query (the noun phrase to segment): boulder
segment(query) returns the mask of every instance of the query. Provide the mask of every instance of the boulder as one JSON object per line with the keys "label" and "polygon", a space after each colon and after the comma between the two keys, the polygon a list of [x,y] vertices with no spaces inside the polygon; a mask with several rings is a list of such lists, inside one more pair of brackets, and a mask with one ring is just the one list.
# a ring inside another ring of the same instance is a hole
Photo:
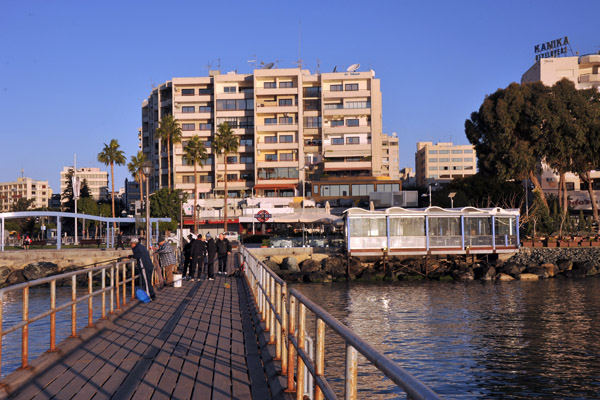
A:
{"label": "boulder", "polygon": [[573,269],[579,270],[583,270],[586,274],[594,269],[595,269],[595,263],[590,261],[578,261],[573,263]]}
{"label": "boulder", "polygon": [[500,273],[496,278],[496,280],[503,281],[513,281],[514,279],[513,277],[509,275],[504,273]]}
{"label": "boulder", "polygon": [[586,272],[582,269],[571,269],[573,270],[564,271],[563,273],[566,277],[571,278],[583,278],[586,276]]}
{"label": "boulder", "polygon": [[563,260],[558,260],[556,264],[559,270],[562,271],[569,271],[572,269],[573,265],[573,260],[569,259],[561,259]]}
{"label": "boulder", "polygon": [[281,278],[287,282],[297,283],[301,283],[304,282],[304,276],[305,275],[300,272],[294,272],[287,270],[281,270],[278,274]]}
{"label": "boulder", "polygon": [[481,265],[483,266],[479,266],[474,269],[475,277],[477,279],[487,281],[494,280],[496,275],[496,270],[493,266],[489,265]]}
{"label": "boulder", "polygon": [[4,284],[7,280],[12,271],[9,267],[3,266],[4,267],[0,267],[0,285]]}
{"label": "boulder", "polygon": [[553,263],[546,263],[541,265],[541,268],[545,269],[548,275],[548,277],[553,277],[560,272],[559,268]]}
{"label": "boulder", "polygon": [[527,273],[536,275],[540,278],[545,279],[550,277],[550,276],[547,269],[542,267],[531,267],[527,269]]}
{"label": "boulder", "polygon": [[532,281],[539,280],[540,277],[538,275],[531,273],[524,273],[519,276],[520,281],[521,280],[526,281]]}
{"label": "boulder", "polygon": [[358,279],[362,281],[383,281],[385,277],[385,275],[382,271],[378,271],[374,269],[370,268],[363,270]]}
{"label": "boulder", "polygon": [[284,258],[281,264],[281,270],[285,270],[293,272],[300,272],[300,270],[297,259],[294,257],[288,257]]}
{"label": "boulder", "polygon": [[11,273],[8,277],[6,281],[9,285],[13,285],[25,282],[28,280],[23,276],[22,270],[16,270]]}
{"label": "boulder", "polygon": [[504,273],[510,275],[514,277],[518,277],[521,273],[521,268],[517,263],[513,262],[508,262],[503,266],[502,271]]}
{"label": "boulder", "polygon": [[42,278],[57,272],[58,270],[58,265],[54,263],[48,262],[35,262],[27,265],[23,268],[23,276],[29,281],[30,281]]}
{"label": "boulder", "polygon": [[274,261],[270,259],[264,261],[264,264],[273,271],[275,272],[280,270],[280,265]]}
{"label": "boulder", "polygon": [[348,273],[351,279],[353,279],[361,274],[361,272],[365,269],[360,260],[356,257],[350,257],[348,261]]}
{"label": "boulder", "polygon": [[319,283],[332,282],[332,277],[326,273],[322,271],[314,271],[312,272],[304,273],[303,276],[304,283],[305,282]]}
{"label": "boulder", "polygon": [[474,276],[474,271],[470,268],[467,267],[452,271],[452,277],[457,281],[470,281],[474,280],[475,274]]}
{"label": "boulder", "polygon": [[337,256],[333,256],[323,259],[321,262],[321,266],[323,271],[333,276],[335,279],[346,276],[346,269],[345,260],[341,257]]}
{"label": "boulder", "polygon": [[312,259],[318,262],[320,262],[324,259],[328,258],[329,256],[326,254],[314,253],[309,257]]}
{"label": "boulder", "polygon": [[268,257],[268,259],[278,264],[281,264],[283,262],[284,256],[272,255]]}
{"label": "boulder", "polygon": [[307,259],[300,263],[300,270],[303,272],[311,272],[320,271],[321,269],[321,265],[318,261],[311,259]]}

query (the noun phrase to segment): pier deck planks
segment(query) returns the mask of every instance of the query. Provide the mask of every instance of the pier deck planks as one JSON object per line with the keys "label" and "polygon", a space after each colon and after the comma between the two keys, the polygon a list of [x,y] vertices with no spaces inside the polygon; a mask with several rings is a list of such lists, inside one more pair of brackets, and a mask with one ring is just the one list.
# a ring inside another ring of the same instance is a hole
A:
{"label": "pier deck planks", "polygon": [[247,285],[242,279],[216,275],[215,281],[184,282],[181,288],[166,288],[157,293],[158,300],[148,304],[137,303],[130,305],[112,322],[104,324],[100,331],[38,374],[20,388],[10,394],[11,399],[45,399],[50,398],[73,399],[258,399],[285,398],[278,377],[269,379],[273,374],[272,357],[265,345],[266,341]]}

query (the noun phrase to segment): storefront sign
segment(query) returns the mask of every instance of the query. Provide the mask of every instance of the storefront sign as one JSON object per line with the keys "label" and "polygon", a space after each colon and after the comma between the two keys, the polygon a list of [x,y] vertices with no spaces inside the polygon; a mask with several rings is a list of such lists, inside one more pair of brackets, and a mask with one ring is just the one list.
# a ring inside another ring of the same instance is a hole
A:
{"label": "storefront sign", "polygon": [[567,48],[570,44],[567,36],[540,44],[534,46],[535,58],[536,61],[543,58],[550,58],[559,57],[567,54]]}

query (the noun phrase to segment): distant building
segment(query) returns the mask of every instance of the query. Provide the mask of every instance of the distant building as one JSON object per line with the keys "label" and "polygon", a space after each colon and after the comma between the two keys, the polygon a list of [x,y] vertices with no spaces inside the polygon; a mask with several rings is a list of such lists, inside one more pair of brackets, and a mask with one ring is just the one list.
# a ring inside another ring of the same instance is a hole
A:
{"label": "distant building", "polygon": [[124,184],[125,192],[122,200],[127,211],[129,215],[135,215],[139,213],[141,208],[140,195],[140,186],[138,182],[134,180],[130,180],[126,178]]}
{"label": "distant building", "polygon": [[401,179],[404,187],[409,186],[416,186],[416,174],[413,169],[414,168],[406,167],[400,170],[399,178]]}
{"label": "distant building", "polygon": [[[552,86],[561,79],[566,78],[573,82],[578,89],[600,88],[600,54],[592,54],[576,57],[543,58],[535,62],[533,66],[522,75],[521,83],[541,82],[548,86]],[[565,180],[570,206],[573,210],[592,210],[586,183],[581,180],[577,174],[571,173],[565,173]],[[545,193],[558,194],[559,175],[550,169],[546,164],[542,162],[542,170],[539,179],[542,189]],[[592,171],[591,175],[593,188],[596,193],[597,201],[600,201],[600,171]]]}
{"label": "distant building", "polygon": [[399,141],[396,133],[395,132],[390,136],[386,135],[382,135],[382,164],[382,174],[385,176],[389,176],[391,180],[396,180],[400,179],[399,170]]}
{"label": "distant building", "polygon": [[416,180],[418,186],[424,186],[430,183],[438,182],[441,183],[449,182],[454,178],[472,175],[476,174],[476,154],[473,145],[455,145],[450,142],[445,143],[417,142],[417,151],[415,156]]}
{"label": "distant building", "polygon": [[[108,176],[108,172],[99,170],[101,168],[89,168],[86,167],[77,169],[77,175],[81,181],[86,180],[91,193],[92,198],[96,200],[105,200],[109,199]],[[64,167],[60,174],[61,194],[63,193],[67,186],[67,177],[69,173],[74,167]]]}
{"label": "distant building", "polygon": [[0,212],[6,212],[11,211],[12,207],[19,199],[24,198],[28,200],[33,198],[34,202],[30,208],[41,208],[49,206],[49,200],[52,195],[52,191],[48,184],[48,181],[40,181],[25,177],[22,177],[13,182],[0,183]]}

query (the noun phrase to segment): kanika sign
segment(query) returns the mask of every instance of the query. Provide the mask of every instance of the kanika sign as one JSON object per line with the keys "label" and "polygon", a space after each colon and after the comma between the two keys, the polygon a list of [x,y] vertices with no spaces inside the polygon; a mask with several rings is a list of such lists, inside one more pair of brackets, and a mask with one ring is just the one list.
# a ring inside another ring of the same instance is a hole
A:
{"label": "kanika sign", "polygon": [[543,58],[550,58],[562,56],[567,54],[567,48],[570,44],[567,36],[540,44],[534,46],[535,58],[536,61]]}

